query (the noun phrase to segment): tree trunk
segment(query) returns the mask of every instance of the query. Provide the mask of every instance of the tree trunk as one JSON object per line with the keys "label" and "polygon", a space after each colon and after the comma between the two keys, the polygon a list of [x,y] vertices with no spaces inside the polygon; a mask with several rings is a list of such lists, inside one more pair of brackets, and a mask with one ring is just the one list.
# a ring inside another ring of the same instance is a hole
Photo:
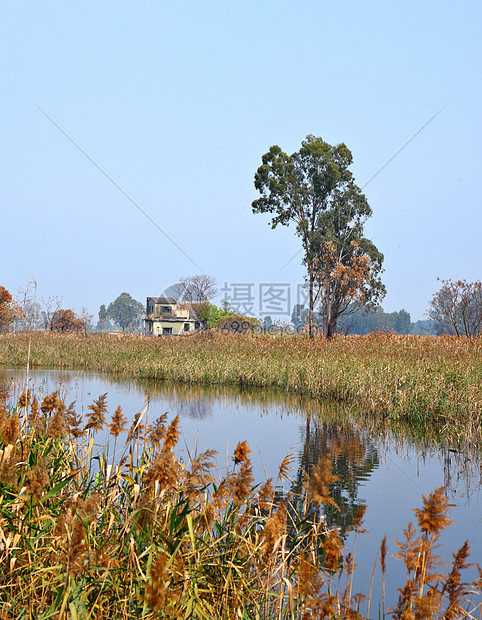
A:
{"label": "tree trunk", "polygon": [[330,339],[332,335],[332,314],[330,289],[330,285],[328,282],[327,289],[326,297],[325,320],[326,324],[325,335],[327,339]]}
{"label": "tree trunk", "polygon": [[314,337],[314,330],[313,311],[314,301],[313,297],[314,279],[313,269],[311,267],[309,270],[309,337],[312,338]]}
{"label": "tree trunk", "polygon": [[331,339],[333,337],[335,330],[335,326],[333,321],[331,319],[327,324],[326,337],[327,339]]}

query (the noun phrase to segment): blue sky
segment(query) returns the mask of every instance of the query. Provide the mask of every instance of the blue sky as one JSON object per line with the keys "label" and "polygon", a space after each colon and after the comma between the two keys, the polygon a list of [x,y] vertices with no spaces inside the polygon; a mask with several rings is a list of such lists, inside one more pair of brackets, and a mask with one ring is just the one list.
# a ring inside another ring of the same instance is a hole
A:
{"label": "blue sky", "polygon": [[242,3],[140,1],[136,2],[0,2],[0,57],[3,89],[0,102],[1,162],[0,226],[2,233],[0,283],[14,293],[33,278],[38,284],[38,297],[63,296],[63,307],[87,308],[94,314],[125,290],[143,302],[181,277],[195,273],[196,267],[101,174],[39,111],[38,104],[202,269],[222,283],[290,284],[293,289],[304,280],[299,256],[279,273],[280,269],[301,246],[292,228],[270,229],[267,217],[251,213],[251,202],[257,197],[252,180],[263,155],[274,143],[291,154],[309,133],[333,144],[343,142],[353,151],[355,180],[362,187],[445,103],[447,107],[364,189],[374,213],[365,230],[385,256],[383,279],[388,291],[383,306],[387,312],[407,308],[414,320],[422,318],[439,278],[481,279],[481,112],[482,4],[475,2],[319,2],[246,1]]}

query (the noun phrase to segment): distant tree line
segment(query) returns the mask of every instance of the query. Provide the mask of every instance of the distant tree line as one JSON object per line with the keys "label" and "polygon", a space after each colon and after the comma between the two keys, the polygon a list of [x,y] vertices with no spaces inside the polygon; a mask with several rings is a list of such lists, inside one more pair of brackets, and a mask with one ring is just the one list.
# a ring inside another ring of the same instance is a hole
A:
{"label": "distant tree line", "polygon": [[[473,282],[442,280],[440,288],[429,303],[427,319],[412,322],[410,313],[404,309],[387,314],[380,305],[360,307],[356,304],[337,318],[336,333],[365,335],[372,332],[395,332],[400,334],[431,335],[447,334],[472,338],[482,335],[482,281]],[[25,331],[41,329],[65,333],[92,330],[92,317],[84,307],[78,315],[74,310],[62,308],[62,298],[56,296],[37,300],[35,281],[19,292],[15,300],[8,290],[0,285],[0,331]],[[218,309],[210,300],[217,292],[214,278],[205,275],[181,278],[178,299],[179,303],[189,305],[206,327],[229,327],[236,324],[260,325],[259,320],[233,312],[227,303]],[[123,292],[111,304],[100,306],[97,330],[119,329],[125,332],[142,333],[145,309],[142,303],[133,299],[130,294]],[[293,307],[291,321],[296,329],[310,325],[310,309],[298,304]],[[325,304],[321,303],[312,313],[313,325],[326,335]],[[268,331],[273,322],[271,316],[264,316],[261,326]]]}
{"label": "distant tree line", "polygon": [[15,300],[4,287],[0,287],[0,331],[7,330],[17,332],[26,332],[32,330],[46,330],[66,333],[71,332],[84,333],[91,325],[92,317],[84,307],[79,314],[70,308],[62,308],[62,298],[55,296],[37,300],[36,291],[37,287],[36,282],[32,281],[25,288],[19,289]]}
{"label": "distant tree line", "polygon": [[[387,333],[394,332],[399,334],[432,335],[453,334],[453,330],[444,324],[431,319],[412,321],[409,312],[404,309],[389,313],[385,312],[381,306],[377,306],[375,309],[367,311],[363,310],[358,310],[352,314],[341,317],[337,329],[337,333],[346,334],[363,335],[374,332]],[[300,305],[295,305],[292,315],[292,324],[297,328],[308,322],[308,310]],[[314,325],[322,324],[322,313],[314,312]]]}
{"label": "distant tree line", "polygon": [[[377,306],[372,310],[359,309],[355,309],[352,313],[341,316],[338,321],[337,326],[337,333],[346,334],[355,334],[362,335],[374,332],[396,332],[400,334],[408,334],[413,333],[414,325],[411,320],[410,313],[403,309],[397,312],[393,312],[389,313],[385,312],[381,306]],[[292,315],[292,323],[296,327],[308,322],[308,310],[300,305],[295,305]],[[314,325],[323,323],[323,317],[321,313],[314,311]]]}
{"label": "distant tree line", "polygon": [[[482,282],[478,281],[470,283],[462,280],[457,281],[441,280],[442,285],[439,291],[435,293],[429,304],[428,319],[412,322],[410,313],[403,309],[397,312],[386,313],[380,305],[370,309],[356,309],[352,312],[339,317],[337,328],[338,333],[362,335],[373,332],[395,332],[401,334],[428,335],[439,335],[446,334],[473,338],[482,334]],[[293,307],[292,322],[295,327],[308,323],[309,317],[309,310],[298,304]],[[314,312],[314,323],[322,325],[324,320],[322,312]]]}

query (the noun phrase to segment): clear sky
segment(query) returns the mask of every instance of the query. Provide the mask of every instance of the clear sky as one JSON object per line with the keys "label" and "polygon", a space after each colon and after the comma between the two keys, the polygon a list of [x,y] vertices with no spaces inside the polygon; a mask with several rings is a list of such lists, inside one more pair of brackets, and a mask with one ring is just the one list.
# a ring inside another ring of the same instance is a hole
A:
{"label": "clear sky", "polygon": [[252,214],[251,203],[257,196],[252,179],[264,153],[275,143],[288,153],[298,150],[307,133],[333,144],[343,142],[353,151],[355,180],[362,186],[442,107],[448,105],[364,190],[374,213],[365,230],[385,256],[386,312],[406,308],[415,320],[423,317],[439,278],[481,280],[482,3],[474,1],[343,2],[262,0],[233,3],[210,0],[174,2],[157,1],[0,1],[0,52],[2,95],[0,100],[1,170],[0,226],[1,234],[0,283],[14,293],[35,278],[39,297],[63,296],[63,307],[87,308],[94,314],[125,290],[138,300],[157,295],[180,277],[200,272],[35,106],[40,106],[201,268],[221,285],[248,284],[290,284],[293,298],[296,285],[304,282],[301,254],[279,273],[280,268],[301,248],[293,228],[270,229],[267,216]]}

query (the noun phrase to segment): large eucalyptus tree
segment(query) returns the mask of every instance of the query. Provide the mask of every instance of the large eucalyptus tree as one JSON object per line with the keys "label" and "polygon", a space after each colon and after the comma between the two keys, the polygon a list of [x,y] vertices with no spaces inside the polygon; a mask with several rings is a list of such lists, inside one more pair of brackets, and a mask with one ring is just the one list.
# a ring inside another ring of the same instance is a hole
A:
{"label": "large eucalyptus tree", "polygon": [[352,163],[352,154],[344,144],[333,146],[310,134],[302,143],[300,150],[289,156],[277,146],[272,146],[262,158],[262,163],[255,175],[255,186],[261,196],[252,203],[253,213],[272,213],[271,226],[295,224],[297,235],[301,238],[309,297],[309,335],[314,336],[313,311],[318,299],[325,318],[325,334],[329,337],[334,333],[338,316],[364,304],[376,304],[384,297],[385,289],[379,277],[382,269],[383,256],[371,241],[364,237],[364,222],[373,214],[365,196],[355,183],[349,167]]}

